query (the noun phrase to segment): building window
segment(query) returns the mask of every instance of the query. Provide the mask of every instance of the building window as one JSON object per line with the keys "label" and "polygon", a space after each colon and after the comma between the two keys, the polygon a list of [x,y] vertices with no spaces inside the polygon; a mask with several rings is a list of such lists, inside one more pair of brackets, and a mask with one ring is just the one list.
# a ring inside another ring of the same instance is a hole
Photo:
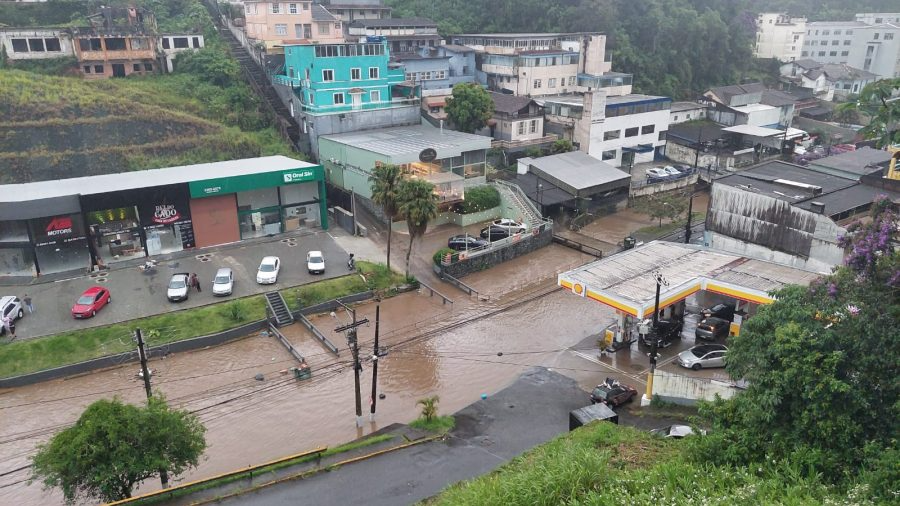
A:
{"label": "building window", "polygon": [[844,40],[843,43],[844,46],[850,46],[851,44],[851,40]]}
{"label": "building window", "polygon": [[[275,34],[278,35],[287,35],[287,24],[275,24]],[[176,43],[177,41],[179,39],[176,39]]]}
{"label": "building window", "polygon": [[51,52],[57,52],[61,51],[61,47],[60,42],[58,38],[45,38],[46,51]]}
{"label": "building window", "polygon": [[163,49],[170,49],[171,47],[169,38],[164,38],[163,37],[162,42]]}
{"label": "building window", "polygon": [[271,6],[271,10],[272,14],[279,14],[280,12],[280,4],[278,3],[272,3]]}
{"label": "building window", "polygon": [[[150,43],[148,39],[144,38],[132,38],[130,41],[132,50],[145,50],[150,49]],[[179,45],[179,39],[175,39],[176,44],[175,45],[176,48],[187,47],[186,40],[187,39],[183,39],[184,43],[184,46]]]}
{"label": "building window", "polygon": [[17,39],[12,39],[13,52],[27,52],[29,51],[28,47],[27,40],[23,38]]}
{"label": "building window", "polygon": [[144,71],[148,72],[152,72],[153,70],[153,65],[150,63],[144,63]]}
{"label": "building window", "polygon": [[140,72],[141,70],[141,64],[137,63],[134,63],[133,66],[133,71],[136,72]]}
{"label": "building window", "polygon": [[853,90],[851,90],[855,93],[859,91],[859,85],[858,83],[854,83],[853,86]]}
{"label": "building window", "polygon": [[369,73],[368,71],[369,79],[379,79],[379,68],[377,67],[369,67]]}
{"label": "building window", "polygon": [[830,33],[830,31],[828,30],[823,30],[822,33],[823,36],[829,35]]}
{"label": "building window", "polygon": [[303,8],[304,11],[308,11],[310,8],[310,3],[308,2],[306,2],[302,4]]}
{"label": "building window", "polygon": [[289,6],[289,13],[292,14],[297,14],[298,11],[296,3],[290,3]]}
{"label": "building window", "polygon": [[[805,57],[808,56],[808,51],[802,51],[801,56]],[[676,119],[677,121],[677,116]]]}
{"label": "building window", "polygon": [[380,94],[380,90],[374,90],[370,92],[370,102],[374,103],[378,103],[381,102]]}
{"label": "building window", "polygon": [[845,34],[848,35],[852,35],[853,31],[848,29],[849,30],[846,30]]}
{"label": "building window", "polygon": [[537,120],[531,120],[530,123],[530,133],[536,133],[537,131]]}
{"label": "building window", "polygon": [[535,89],[539,89],[543,86],[542,85],[541,79],[535,79],[533,84],[533,88]]}
{"label": "building window", "polygon": [[[606,141],[620,138],[621,132],[621,130],[612,130],[604,132],[604,141]],[[676,119],[677,121],[677,116]]]}
{"label": "building window", "polygon": [[821,56],[825,56],[826,54],[826,52],[824,51],[820,51],[818,55]]}
{"label": "building window", "polygon": [[655,132],[655,125],[646,125],[641,128],[641,134],[650,134]]}
{"label": "building window", "polygon": [[312,37],[312,25],[310,24],[304,24],[303,27],[303,37],[307,39],[313,38]]}
{"label": "building window", "polygon": [[424,80],[430,80],[432,79],[432,75],[431,71],[426,71],[421,73],[421,79]]}
{"label": "building window", "polygon": [[33,52],[45,52],[44,40],[39,38],[34,39],[28,39],[29,48]]}
{"label": "building window", "polygon": [[334,25],[334,29],[336,30],[340,30],[341,28],[341,23],[339,22],[335,22]]}
{"label": "building window", "polygon": [[878,40],[879,38],[879,33],[875,32],[877,33],[873,33],[873,40]]}
{"label": "building window", "polygon": [[332,69],[324,69],[322,72],[322,78],[323,82],[330,82],[334,81],[334,70]]}
{"label": "building window", "polygon": [[[894,34],[892,33],[885,33],[883,39],[884,40],[893,40],[894,38]],[[50,50],[48,46],[48,51]]]}
{"label": "building window", "polygon": [[334,93],[333,96],[333,103],[336,105],[340,105],[344,104],[344,94],[342,93]]}
{"label": "building window", "polygon": [[518,135],[524,135],[525,133],[525,123],[527,123],[523,121],[517,123],[517,131]]}
{"label": "building window", "polygon": [[192,40],[192,47],[195,48],[200,48],[201,46],[199,37],[193,37]]}
{"label": "building window", "polygon": [[97,74],[103,74],[104,72],[104,65],[94,65],[94,73]]}
{"label": "building window", "polygon": [[638,127],[635,127],[631,128],[627,128],[625,131],[625,137],[633,137],[638,135],[639,129]]}
{"label": "building window", "polygon": [[831,51],[829,54],[829,56],[833,57],[837,56],[837,51]]}
{"label": "building window", "polygon": [[441,71],[435,71],[434,74],[434,79],[445,79],[446,77],[446,72],[443,70],[439,70]]}
{"label": "building window", "polygon": [[617,154],[617,150],[609,150],[607,151],[603,151],[601,157],[602,155],[602,160],[610,160],[615,159]]}
{"label": "building window", "polygon": [[90,74],[91,72],[91,67],[90,65],[86,65],[82,67],[85,74]]}
{"label": "building window", "polygon": [[842,51],[841,54],[841,56],[845,56],[844,57],[848,56],[849,52],[850,51]]}
{"label": "building window", "polygon": [[839,35],[841,34],[841,30],[839,29],[837,29],[833,31],[834,36],[835,35]]}
{"label": "building window", "polygon": [[114,51],[122,51],[127,50],[126,39],[122,37],[116,37],[114,38],[106,38],[105,45],[107,50]]}
{"label": "building window", "polygon": [[575,76],[571,76],[570,75],[568,84],[573,87],[576,83],[576,78]]}
{"label": "building window", "polygon": [[551,88],[555,88],[556,86],[557,79],[555,78],[549,78],[548,81],[548,87]]}
{"label": "building window", "polygon": [[361,68],[351,68],[351,80],[361,80]]}
{"label": "building window", "polygon": [[661,141],[665,140],[667,131],[663,130],[665,131],[660,131],[658,135],[658,140]]}
{"label": "building window", "polygon": [[318,34],[321,35],[329,35],[330,31],[330,24],[326,23],[318,23]]}
{"label": "building window", "polygon": [[838,40],[833,40],[831,44],[833,46],[835,46],[839,45],[840,41]]}

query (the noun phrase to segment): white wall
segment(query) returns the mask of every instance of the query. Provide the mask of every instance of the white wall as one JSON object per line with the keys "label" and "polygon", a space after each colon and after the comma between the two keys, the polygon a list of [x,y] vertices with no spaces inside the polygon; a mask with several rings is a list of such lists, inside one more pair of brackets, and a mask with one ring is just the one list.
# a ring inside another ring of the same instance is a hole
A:
{"label": "white wall", "polygon": [[656,370],[653,377],[653,394],[668,402],[685,405],[695,405],[697,400],[713,401],[717,395],[725,400],[732,397],[741,390],[734,387],[731,381],[725,380],[726,374],[722,372],[723,380],[690,377],[662,371]]}
{"label": "white wall", "polygon": [[754,56],[758,58],[776,58],[782,61],[792,61],[800,57],[806,29],[806,18],[790,18],[781,13],[760,13],[757,19],[757,41]]}
{"label": "white wall", "polygon": [[[4,47],[7,57],[11,60],[23,60],[46,59],[56,58],[68,56],[74,56],[74,51],[72,41],[69,35],[57,29],[49,29],[33,28],[31,29],[8,29],[0,30],[0,44]],[[45,51],[31,51],[29,45],[29,50],[25,52],[14,51],[12,39],[42,39]],[[60,51],[46,51],[47,42],[52,39],[59,40]]]}
{"label": "white wall", "polygon": [[[604,161],[618,167],[622,165],[622,148],[645,144],[649,144],[655,147],[665,145],[665,140],[659,140],[661,131],[667,131],[670,117],[670,111],[666,109],[657,111],[607,118],[598,123],[592,123],[591,127],[588,154],[602,160],[603,152],[615,151],[615,157]],[[653,152],[635,154],[635,163],[649,162],[653,161]],[[619,130],[619,139],[604,140],[605,133]],[[625,137],[625,129],[638,127],[638,135],[633,137]],[[652,124],[654,128],[652,133],[640,134],[642,128]]]}

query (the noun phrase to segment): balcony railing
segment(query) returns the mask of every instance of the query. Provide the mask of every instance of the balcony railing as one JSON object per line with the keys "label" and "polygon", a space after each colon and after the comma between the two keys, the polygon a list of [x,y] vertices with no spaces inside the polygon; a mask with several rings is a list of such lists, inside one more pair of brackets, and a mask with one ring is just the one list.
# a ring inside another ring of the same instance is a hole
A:
{"label": "balcony railing", "polygon": [[386,109],[399,107],[418,106],[421,100],[417,98],[394,98],[390,101],[384,101],[372,103],[362,103],[357,105],[349,104],[327,105],[317,105],[301,104],[301,111],[317,114],[329,114],[373,110]]}

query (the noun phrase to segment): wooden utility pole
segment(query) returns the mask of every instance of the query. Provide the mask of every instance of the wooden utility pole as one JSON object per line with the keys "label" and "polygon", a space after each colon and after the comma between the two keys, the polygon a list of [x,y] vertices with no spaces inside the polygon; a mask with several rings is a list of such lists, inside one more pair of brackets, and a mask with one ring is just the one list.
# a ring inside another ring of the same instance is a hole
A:
{"label": "wooden utility pole", "polygon": [[[135,336],[138,346],[138,351],[141,364],[143,380],[147,398],[149,400],[152,396],[150,372],[147,363],[147,356],[145,346],[142,335],[141,329],[137,328],[135,332]],[[160,469],[160,477],[162,489],[165,489],[169,487],[168,482],[168,475],[166,469]]]}

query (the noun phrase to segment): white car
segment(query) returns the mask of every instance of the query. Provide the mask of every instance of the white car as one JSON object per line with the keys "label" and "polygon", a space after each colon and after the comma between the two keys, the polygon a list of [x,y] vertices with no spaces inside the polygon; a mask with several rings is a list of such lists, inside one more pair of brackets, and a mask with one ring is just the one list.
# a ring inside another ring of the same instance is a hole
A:
{"label": "white car", "polygon": [[523,232],[527,230],[527,225],[523,223],[511,219],[502,218],[493,221],[490,226],[495,227],[501,228],[507,230],[510,234],[514,234]]}
{"label": "white car", "polygon": [[[0,296],[0,315],[4,318],[8,316],[13,321],[20,319],[24,316],[24,313],[21,301],[18,297],[12,296]],[[0,335],[5,334],[5,327],[0,324]]]}
{"label": "white car", "polygon": [[187,273],[176,273],[171,278],[167,287],[167,297],[169,301],[174,302],[187,300],[189,295],[190,283],[190,275]]}
{"label": "white car", "polygon": [[217,271],[213,281],[212,294],[218,296],[231,295],[233,291],[233,284],[234,282],[232,268],[219,268]]}
{"label": "white car", "polygon": [[646,170],[646,177],[654,179],[668,179],[672,176],[667,171],[661,168],[651,168]]}
{"label": "white car", "polygon": [[280,268],[280,258],[273,256],[268,256],[263,258],[259,267],[257,275],[257,282],[260,284],[272,284],[276,283]]}
{"label": "white car", "polygon": [[311,274],[323,274],[325,271],[325,260],[323,255],[321,251],[309,251],[307,254],[307,262],[308,272]]}
{"label": "white car", "polygon": [[673,166],[666,166],[661,169],[664,171],[669,175],[673,177],[678,177],[682,175],[682,173],[677,169]]}

